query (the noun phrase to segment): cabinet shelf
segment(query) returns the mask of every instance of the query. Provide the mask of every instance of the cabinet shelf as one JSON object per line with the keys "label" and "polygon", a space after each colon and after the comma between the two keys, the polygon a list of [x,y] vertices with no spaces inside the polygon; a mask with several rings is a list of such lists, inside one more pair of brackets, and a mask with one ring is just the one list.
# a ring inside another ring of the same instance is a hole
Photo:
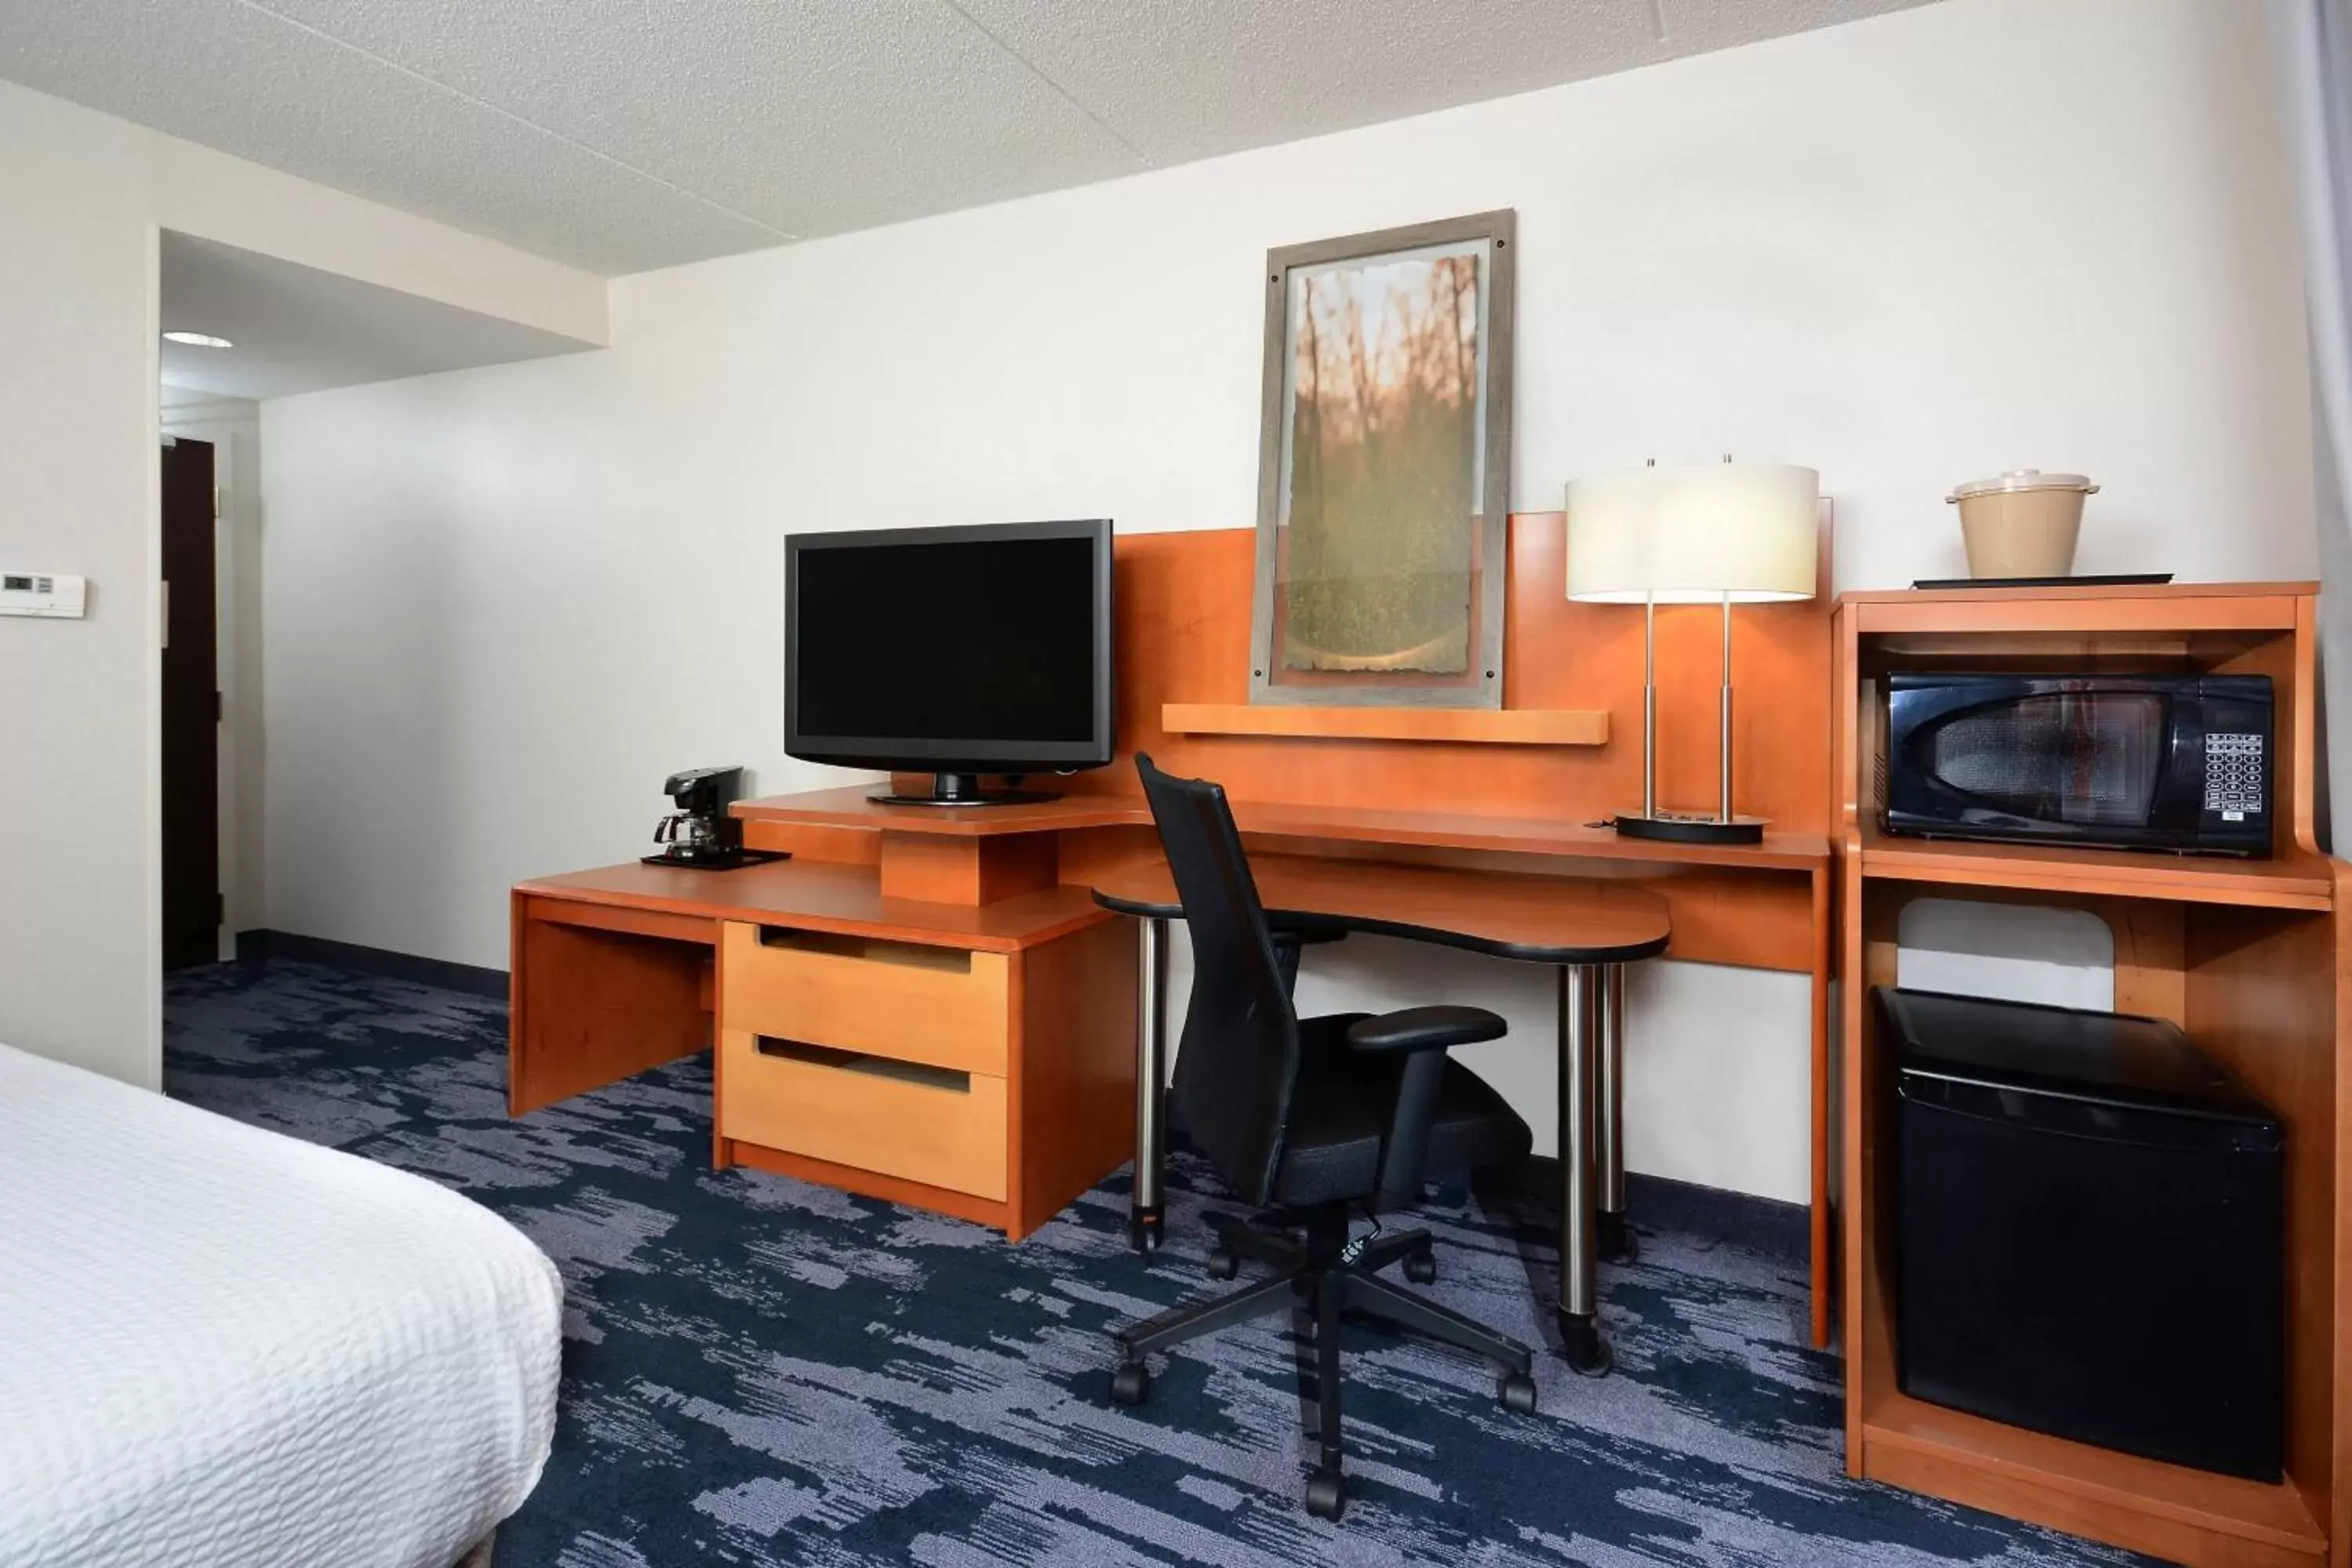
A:
{"label": "cabinet shelf", "polygon": [[2333,880],[2326,859],[2297,850],[2267,861],[2149,852],[1889,837],[1874,828],[1864,828],[1861,844],[1864,878],[2249,907],[2327,911],[2333,905]]}
{"label": "cabinet shelf", "polygon": [[[2352,895],[2352,867],[2314,851],[2315,605],[2309,584],[1848,595],[1840,604],[1835,831],[1841,847],[1842,1227],[1848,1473],[2204,1568],[2317,1568],[2344,1564],[2352,1407],[2342,1393],[2352,1359],[2352,1211],[2339,1198],[2351,1146],[2339,1101],[2352,1047],[2352,939],[2336,908]],[[1900,984],[1903,916],[1916,900],[1938,898],[2068,905],[2097,917],[2115,937],[2114,1009],[2167,1019],[2275,1113],[2286,1132],[2281,1265],[2285,1293],[2284,1481],[2256,1482],[2140,1458],[1908,1398],[1896,1383],[1893,1286],[1903,1237],[1897,1205],[1896,1063],[1871,991]],[[2261,676],[2273,683],[2277,858],[2257,860],[2068,847],[1887,836],[1874,810],[1885,721],[1884,676],[1920,668],[2158,671]]]}

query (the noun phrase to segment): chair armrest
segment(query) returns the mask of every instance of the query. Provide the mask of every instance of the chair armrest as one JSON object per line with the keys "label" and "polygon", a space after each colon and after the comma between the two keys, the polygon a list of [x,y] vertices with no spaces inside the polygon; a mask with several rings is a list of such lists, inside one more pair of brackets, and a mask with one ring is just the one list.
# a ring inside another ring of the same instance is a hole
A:
{"label": "chair armrest", "polygon": [[1503,1037],[1508,1026],[1502,1017],[1483,1008],[1449,1005],[1433,1005],[1404,1009],[1362,1019],[1347,1028],[1347,1042],[1356,1050],[1376,1053],[1412,1053]]}
{"label": "chair armrest", "polygon": [[1347,1027],[1349,1047],[1370,1056],[1402,1058],[1391,1128],[1384,1141],[1375,1206],[1383,1209],[1402,1206],[1418,1199],[1430,1133],[1448,1062],[1445,1047],[1499,1038],[1507,1033],[1507,1021],[1490,1011],[1469,1006],[1440,1005],[1404,1009],[1358,1020]]}
{"label": "chair armrest", "polygon": [[1272,925],[1269,931],[1286,992],[1294,992],[1304,946],[1339,942],[1346,936],[1346,930],[1319,923],[1303,922],[1293,926]]}

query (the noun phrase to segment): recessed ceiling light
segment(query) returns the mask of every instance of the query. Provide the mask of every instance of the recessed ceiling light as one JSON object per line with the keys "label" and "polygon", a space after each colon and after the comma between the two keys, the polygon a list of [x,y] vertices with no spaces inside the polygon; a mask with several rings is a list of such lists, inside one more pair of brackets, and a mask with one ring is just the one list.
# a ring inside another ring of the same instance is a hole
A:
{"label": "recessed ceiling light", "polygon": [[166,341],[185,345],[218,349],[226,349],[233,346],[231,341],[225,338],[192,331],[170,331],[162,334]]}

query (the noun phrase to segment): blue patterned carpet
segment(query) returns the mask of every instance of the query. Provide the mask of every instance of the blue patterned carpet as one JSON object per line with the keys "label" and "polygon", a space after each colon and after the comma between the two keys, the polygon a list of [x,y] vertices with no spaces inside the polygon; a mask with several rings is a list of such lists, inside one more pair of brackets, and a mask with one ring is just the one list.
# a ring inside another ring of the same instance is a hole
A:
{"label": "blue patterned carpet", "polygon": [[[2139,1560],[1999,1519],[1844,1478],[1835,1361],[1801,1347],[1802,1269],[1779,1257],[1680,1234],[1648,1234],[1641,1264],[1603,1273],[1618,1375],[1590,1383],[1539,1357],[1540,1415],[1504,1414],[1482,1363],[1369,1328],[1349,1330],[1349,1511],[1336,1528],[1301,1510],[1304,1464],[1288,1343],[1276,1323],[1187,1346],[1158,1375],[1150,1405],[1131,1414],[1107,1405],[1108,1328],[1205,1290],[1200,1213],[1214,1180],[1179,1155],[1170,1248],[1148,1266],[1124,1246],[1124,1176],[1116,1176],[1019,1247],[975,1227],[760,1173],[709,1169],[709,1071],[686,1063],[513,1121],[504,1114],[504,1006],[482,998],[294,963],[195,970],[169,983],[167,1083],[175,1098],[441,1180],[509,1217],[561,1265],[569,1292],[562,1420],[545,1479],[498,1539],[498,1568],[629,1568],[681,1563],[994,1565],[1568,1564],[2085,1564]],[[1540,1212],[1521,1222],[1460,1196],[1426,1215],[1439,1234],[1440,1297],[1533,1342],[1541,1336],[1534,1289],[1552,1289]]]}

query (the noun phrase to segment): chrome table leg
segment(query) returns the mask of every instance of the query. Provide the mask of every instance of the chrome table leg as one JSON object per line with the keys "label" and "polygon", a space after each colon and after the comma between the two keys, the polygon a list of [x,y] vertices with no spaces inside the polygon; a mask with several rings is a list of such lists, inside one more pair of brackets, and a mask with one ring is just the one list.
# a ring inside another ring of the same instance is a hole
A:
{"label": "chrome table leg", "polygon": [[1166,919],[1148,918],[1139,921],[1139,973],[1135,1121],[1136,1147],[1130,1204],[1129,1240],[1135,1250],[1147,1253],[1156,1250],[1163,1238],[1164,1090],[1168,1066],[1167,1010],[1168,952]]}
{"label": "chrome table leg", "polygon": [[1620,963],[1601,965],[1602,982],[1599,998],[1600,1038],[1597,1064],[1596,1150],[1598,1197],[1597,1253],[1601,1259],[1621,1265],[1636,1261],[1638,1246],[1626,1220],[1623,1119],[1624,966]]}
{"label": "chrome table leg", "polygon": [[1559,1297],[1557,1319],[1565,1359],[1580,1373],[1598,1377],[1609,1372],[1613,1361],[1598,1320],[1594,1136],[1597,1047],[1601,966],[1572,963],[1559,968],[1559,1132],[1561,1182],[1559,1226]]}

